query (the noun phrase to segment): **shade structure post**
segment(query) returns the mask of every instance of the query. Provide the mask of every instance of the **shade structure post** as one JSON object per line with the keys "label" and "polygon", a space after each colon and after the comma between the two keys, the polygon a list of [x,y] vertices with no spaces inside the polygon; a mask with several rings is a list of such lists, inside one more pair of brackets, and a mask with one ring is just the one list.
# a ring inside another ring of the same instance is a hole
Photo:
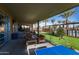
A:
{"label": "shade structure post", "polygon": [[5,37],[6,40],[5,41],[11,40],[11,29],[10,18],[9,16],[5,16],[5,33],[6,39]]}
{"label": "shade structure post", "polygon": [[37,43],[39,43],[39,34],[40,36],[39,31],[39,19],[37,22],[37,34],[38,38],[37,39]]}
{"label": "shade structure post", "polygon": [[37,26],[37,31],[39,37],[39,21],[38,19]]}

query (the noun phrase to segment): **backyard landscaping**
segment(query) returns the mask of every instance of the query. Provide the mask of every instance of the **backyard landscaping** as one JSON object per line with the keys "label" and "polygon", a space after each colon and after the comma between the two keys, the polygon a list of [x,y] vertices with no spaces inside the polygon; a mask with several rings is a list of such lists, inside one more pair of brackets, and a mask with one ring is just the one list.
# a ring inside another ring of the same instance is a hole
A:
{"label": "backyard landscaping", "polygon": [[79,50],[79,38],[70,37],[68,36],[64,36],[64,38],[63,39],[59,39],[59,38],[60,37],[54,36],[46,32],[42,32],[44,33],[40,33],[45,36],[45,39],[53,44],[58,45],[63,45],[67,47]]}

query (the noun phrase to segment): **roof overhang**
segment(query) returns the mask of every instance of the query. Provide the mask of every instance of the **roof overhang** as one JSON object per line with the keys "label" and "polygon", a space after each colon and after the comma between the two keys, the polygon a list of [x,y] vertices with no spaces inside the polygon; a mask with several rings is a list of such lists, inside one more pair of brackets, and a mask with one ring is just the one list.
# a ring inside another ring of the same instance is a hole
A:
{"label": "roof overhang", "polygon": [[7,4],[3,4],[10,12],[13,16],[15,21],[16,21],[23,24],[35,23],[36,22],[39,20],[43,20],[55,15],[56,15],[70,9],[78,5],[76,2],[76,4],[72,3],[5,3]]}

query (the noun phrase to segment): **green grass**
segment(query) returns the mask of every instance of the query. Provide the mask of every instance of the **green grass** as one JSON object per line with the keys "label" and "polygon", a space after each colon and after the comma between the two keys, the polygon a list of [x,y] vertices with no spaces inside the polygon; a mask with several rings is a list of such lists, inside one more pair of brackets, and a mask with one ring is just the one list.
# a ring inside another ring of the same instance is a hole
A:
{"label": "green grass", "polygon": [[52,44],[59,45],[63,45],[68,47],[71,48],[71,47],[75,49],[79,50],[79,38],[75,38],[67,36],[64,36],[64,39],[60,39],[59,41],[59,37],[53,36],[54,35],[50,35],[47,33],[40,33],[44,35],[46,40],[50,41]]}

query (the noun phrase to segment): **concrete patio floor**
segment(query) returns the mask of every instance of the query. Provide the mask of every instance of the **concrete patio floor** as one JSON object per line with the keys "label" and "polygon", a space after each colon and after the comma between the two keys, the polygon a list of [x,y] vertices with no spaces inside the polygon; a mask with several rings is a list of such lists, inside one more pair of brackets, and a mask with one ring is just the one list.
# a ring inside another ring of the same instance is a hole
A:
{"label": "concrete patio floor", "polygon": [[14,39],[16,40],[11,40],[7,42],[4,46],[0,48],[0,55],[27,55],[27,52],[25,52],[26,47],[25,42],[25,40],[23,39]]}

